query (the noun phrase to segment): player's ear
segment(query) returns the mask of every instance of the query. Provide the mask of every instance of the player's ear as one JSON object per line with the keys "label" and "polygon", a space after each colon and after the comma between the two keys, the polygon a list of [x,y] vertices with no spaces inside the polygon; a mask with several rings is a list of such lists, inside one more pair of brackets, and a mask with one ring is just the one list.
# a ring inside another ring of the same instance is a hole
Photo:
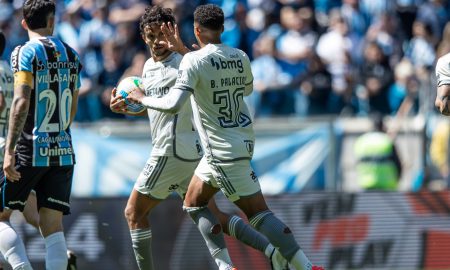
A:
{"label": "player's ear", "polygon": [[28,26],[24,18],[23,20],[22,18],[21,22],[21,26],[26,30],[28,30]]}
{"label": "player's ear", "polygon": [[47,27],[53,29],[54,29],[55,20],[55,16],[49,16],[47,22]]}

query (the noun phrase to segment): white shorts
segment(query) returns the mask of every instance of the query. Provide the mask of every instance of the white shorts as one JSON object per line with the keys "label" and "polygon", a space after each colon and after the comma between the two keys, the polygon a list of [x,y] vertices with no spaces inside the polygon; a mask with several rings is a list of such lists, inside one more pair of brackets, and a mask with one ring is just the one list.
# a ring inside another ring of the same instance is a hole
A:
{"label": "white shorts", "polygon": [[198,161],[191,162],[183,161],[175,157],[170,156],[151,156],[147,161],[134,186],[134,189],[141,193],[157,199],[161,199],[162,200],[168,197],[173,192],[177,192],[183,199],[188,187],[188,186],[196,168]]}
{"label": "white shorts", "polygon": [[247,197],[259,192],[261,189],[258,178],[255,173],[250,163],[250,160],[243,160],[228,162],[208,162],[204,156],[195,170],[195,175],[199,177],[203,181],[216,188],[220,188],[226,197],[233,202],[238,200],[242,197]]}

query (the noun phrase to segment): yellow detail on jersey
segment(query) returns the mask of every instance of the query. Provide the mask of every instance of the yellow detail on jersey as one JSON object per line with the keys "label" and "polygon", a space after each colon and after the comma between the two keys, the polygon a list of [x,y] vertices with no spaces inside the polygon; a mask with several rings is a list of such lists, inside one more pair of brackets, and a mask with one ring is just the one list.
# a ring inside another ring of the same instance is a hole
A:
{"label": "yellow detail on jersey", "polygon": [[31,87],[32,89],[33,85],[33,75],[31,72],[25,71],[19,71],[15,73],[14,74],[14,84],[15,86],[19,85],[24,84]]}

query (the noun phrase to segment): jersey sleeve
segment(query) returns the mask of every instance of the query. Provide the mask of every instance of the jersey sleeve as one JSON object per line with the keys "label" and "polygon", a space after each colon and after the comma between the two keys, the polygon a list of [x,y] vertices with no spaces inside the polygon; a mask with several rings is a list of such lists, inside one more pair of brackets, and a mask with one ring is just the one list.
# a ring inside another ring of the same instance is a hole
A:
{"label": "jersey sleeve", "polygon": [[33,72],[33,60],[35,56],[35,52],[33,48],[30,46],[17,46],[14,50],[11,55],[11,66],[13,73],[18,73],[16,72],[22,71]]}
{"label": "jersey sleeve", "polygon": [[194,63],[192,55],[189,53],[183,57],[179,67],[177,79],[175,85],[176,88],[187,91],[193,93],[195,88],[198,82],[197,69],[197,65]]}
{"label": "jersey sleeve", "polygon": [[436,72],[437,84],[439,86],[443,85],[450,84],[450,65],[449,61],[450,59],[450,55],[446,55],[442,57],[437,61],[435,72]]}

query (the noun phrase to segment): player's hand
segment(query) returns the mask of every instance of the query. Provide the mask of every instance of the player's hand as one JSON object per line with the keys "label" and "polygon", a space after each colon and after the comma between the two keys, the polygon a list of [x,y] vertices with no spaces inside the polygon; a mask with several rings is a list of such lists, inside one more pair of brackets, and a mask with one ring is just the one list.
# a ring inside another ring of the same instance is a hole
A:
{"label": "player's hand", "polygon": [[12,182],[19,181],[21,177],[20,173],[15,169],[15,156],[13,152],[13,154],[9,154],[6,152],[5,151],[3,166],[4,173],[7,179],[8,180]]}
{"label": "player's hand", "polygon": [[184,45],[179,34],[179,32],[177,24],[173,24],[170,22],[166,23],[161,24],[161,30],[163,33],[165,37],[168,49],[172,51],[177,52],[181,54],[185,54],[188,50]]}
{"label": "player's hand", "polygon": [[437,92],[435,103],[436,108],[439,110],[442,115],[450,116],[450,105],[449,101],[450,97],[450,85],[442,85],[438,87]]}
{"label": "player's hand", "polygon": [[116,96],[116,88],[114,88],[111,92],[110,104],[110,108],[112,112],[117,113],[122,113],[126,111],[126,105],[124,100],[120,94]]}
{"label": "player's hand", "polygon": [[128,100],[135,103],[142,103],[142,100],[145,96],[144,92],[139,89],[135,89],[129,93],[127,97],[127,101]]}
{"label": "player's hand", "polygon": [[435,101],[435,105],[438,110],[439,110],[442,115],[449,116],[450,114],[449,105],[450,107],[449,100],[449,96],[445,96],[441,97],[437,96]]}

